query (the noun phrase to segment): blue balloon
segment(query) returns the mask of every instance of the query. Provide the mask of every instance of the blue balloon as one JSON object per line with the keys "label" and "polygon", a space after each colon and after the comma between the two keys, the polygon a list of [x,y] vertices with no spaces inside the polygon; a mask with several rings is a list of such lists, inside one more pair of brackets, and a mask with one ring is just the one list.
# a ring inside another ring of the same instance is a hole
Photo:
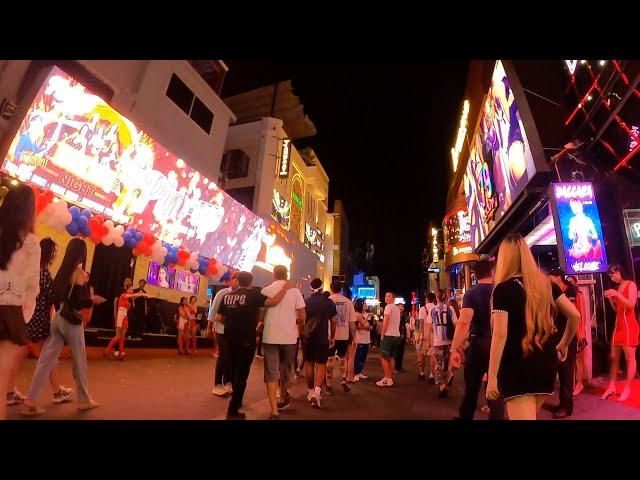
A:
{"label": "blue balloon", "polygon": [[81,214],[81,213],[80,209],[76,206],[73,206],[69,208],[69,212],[72,216],[72,219],[75,220],[79,218]]}
{"label": "blue balloon", "polygon": [[134,236],[136,232],[135,228],[134,228],[130,226],[125,230],[125,234],[128,234],[130,236]]}
{"label": "blue balloon", "polygon": [[91,218],[92,216],[92,215],[91,211],[85,208],[85,209],[82,210],[80,214],[81,216],[87,218],[87,220]]}
{"label": "blue balloon", "polygon": [[79,232],[79,229],[77,224],[73,221],[71,223],[66,226],[66,231],[72,236],[77,236]]}
{"label": "blue balloon", "polygon": [[136,232],[136,238],[137,242],[139,242],[143,240],[144,236],[145,235],[141,232]]}

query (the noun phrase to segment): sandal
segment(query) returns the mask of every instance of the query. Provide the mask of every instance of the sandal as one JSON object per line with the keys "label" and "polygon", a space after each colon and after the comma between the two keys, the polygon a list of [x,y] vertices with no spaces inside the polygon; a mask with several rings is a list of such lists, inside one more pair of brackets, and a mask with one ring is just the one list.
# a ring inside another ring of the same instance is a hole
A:
{"label": "sandal", "polygon": [[37,406],[24,405],[20,413],[23,416],[33,417],[34,416],[38,416],[46,412],[46,410],[41,408]]}
{"label": "sandal", "polygon": [[616,390],[615,387],[609,387],[603,394],[601,397],[602,400],[606,400],[610,397],[613,396],[617,396],[619,395]]}
{"label": "sandal", "polygon": [[628,391],[626,388],[617,400],[618,402],[622,402],[627,400],[631,395],[631,390],[629,389]]}

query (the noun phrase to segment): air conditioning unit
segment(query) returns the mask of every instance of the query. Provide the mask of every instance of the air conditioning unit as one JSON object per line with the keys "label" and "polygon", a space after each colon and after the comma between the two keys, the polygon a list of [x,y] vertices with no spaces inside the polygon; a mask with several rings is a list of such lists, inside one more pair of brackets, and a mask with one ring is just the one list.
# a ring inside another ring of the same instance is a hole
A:
{"label": "air conditioning unit", "polygon": [[241,178],[245,178],[248,176],[249,162],[249,156],[244,151],[237,149],[226,152],[223,156],[220,171],[228,179]]}

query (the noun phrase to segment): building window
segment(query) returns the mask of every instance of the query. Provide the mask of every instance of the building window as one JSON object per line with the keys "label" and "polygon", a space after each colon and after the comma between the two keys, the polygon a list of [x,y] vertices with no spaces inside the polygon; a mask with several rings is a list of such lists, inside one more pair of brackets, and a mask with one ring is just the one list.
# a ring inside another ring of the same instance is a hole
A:
{"label": "building window", "polygon": [[204,131],[210,135],[214,117],[213,113],[191,90],[176,74],[172,74],[166,93],[167,97],[169,98],[183,111]]}

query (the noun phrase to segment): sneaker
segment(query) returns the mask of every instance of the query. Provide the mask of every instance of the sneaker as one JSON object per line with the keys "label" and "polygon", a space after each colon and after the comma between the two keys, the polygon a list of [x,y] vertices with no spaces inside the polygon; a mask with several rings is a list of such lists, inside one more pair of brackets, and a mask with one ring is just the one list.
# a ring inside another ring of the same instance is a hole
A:
{"label": "sneaker", "polygon": [[247,418],[246,417],[245,413],[239,412],[227,412],[226,419],[229,420],[244,420]]}
{"label": "sneaker", "polygon": [[93,400],[91,400],[88,402],[79,404],[78,406],[78,410],[84,411],[94,409],[99,407],[99,404]]}
{"label": "sneaker", "polygon": [[361,380],[365,380],[369,378],[369,377],[361,373],[359,374],[358,375],[359,379]]}
{"label": "sneaker", "polygon": [[72,389],[63,387],[60,387],[59,391],[54,393],[53,396],[53,402],[57,404],[68,402],[72,400]]}
{"label": "sneaker", "polygon": [[334,394],[333,389],[332,387],[328,386],[326,387],[325,388],[325,393],[328,395],[332,395]]}
{"label": "sneaker", "polygon": [[228,394],[232,394],[233,392],[232,384],[230,383],[226,383],[224,387],[226,390]]}
{"label": "sneaker", "polygon": [[282,411],[289,407],[290,405],[291,399],[291,395],[287,392],[285,390],[285,395],[283,400],[279,402],[278,401],[277,407],[278,411]]}
{"label": "sneaker", "polygon": [[320,409],[321,408],[321,404],[320,399],[317,395],[314,394],[311,399],[311,404],[312,408]]}
{"label": "sneaker", "polygon": [[384,378],[377,382],[376,381],[376,385],[382,387],[389,387],[393,386],[393,380],[391,379]]}
{"label": "sneaker", "polygon": [[356,383],[360,381],[360,377],[356,375],[356,377],[355,375],[351,381],[346,381],[349,383]]}
{"label": "sneaker", "polygon": [[19,404],[23,404],[26,399],[26,398],[23,394],[16,390],[13,391],[6,394],[6,402],[7,406],[8,406]]}
{"label": "sneaker", "polygon": [[347,381],[343,380],[341,383],[341,385],[343,389],[345,392],[346,393],[350,392],[351,389],[348,384]]}
{"label": "sneaker", "polygon": [[212,389],[212,394],[222,397],[228,395],[228,391],[226,387],[222,385],[217,385]]}

